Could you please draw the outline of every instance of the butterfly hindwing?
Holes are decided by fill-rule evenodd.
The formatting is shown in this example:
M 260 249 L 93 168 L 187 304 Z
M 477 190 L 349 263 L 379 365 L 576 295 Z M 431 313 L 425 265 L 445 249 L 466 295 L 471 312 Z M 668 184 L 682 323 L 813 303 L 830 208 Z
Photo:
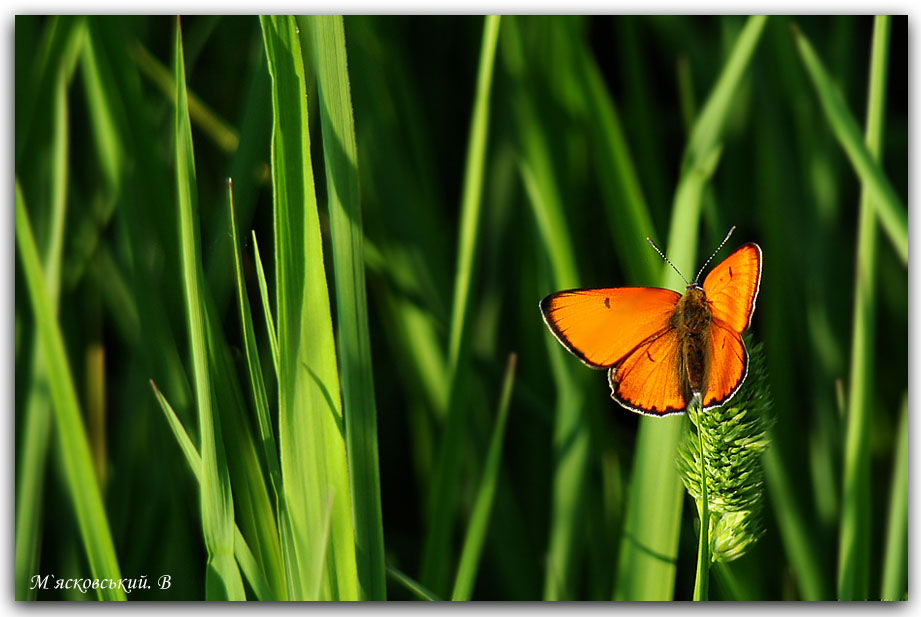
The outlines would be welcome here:
M 702 396 L 702 406 L 704 410 L 721 405 L 731 398 L 740 387 L 746 376 L 748 367 L 748 358 L 746 349 L 739 333 L 733 331 L 725 324 L 719 320 L 714 320 L 711 324 L 709 332 L 709 347 L 710 361 L 706 386 Z
M 742 246 L 710 271 L 702 285 L 714 317 L 734 332 L 740 333 L 748 327 L 760 285 L 761 269 L 761 249 L 755 243 L 749 243 Z
M 586 364 L 596 368 L 608 367 L 617 363 L 645 341 L 666 328 L 681 295 L 675 291 L 656 288 L 634 287 L 632 288 L 584 289 L 564 291 L 549 295 L 541 301 L 540 306 L 545 322 L 559 341 Z
M 658 416 L 682 412 L 687 408 L 680 365 L 680 355 L 681 345 L 676 328 L 669 327 L 639 346 L 609 371 L 609 382 L 613 398 L 627 408 L 640 413 Z

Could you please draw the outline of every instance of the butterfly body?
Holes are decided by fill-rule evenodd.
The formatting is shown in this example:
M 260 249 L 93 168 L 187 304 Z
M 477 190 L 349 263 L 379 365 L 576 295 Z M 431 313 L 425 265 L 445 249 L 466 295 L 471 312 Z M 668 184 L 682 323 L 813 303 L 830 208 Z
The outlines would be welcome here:
M 561 344 L 590 367 L 607 369 L 612 398 L 625 407 L 639 413 L 657 416 L 683 412 L 694 398 L 698 396 L 703 410 L 722 405 L 732 397 L 744 381 L 748 366 L 748 356 L 740 334 L 748 327 L 760 285 L 761 251 L 757 245 L 750 243 L 741 247 L 712 270 L 702 285 L 695 282 L 689 284 L 683 295 L 671 290 L 646 287 L 568 290 L 549 295 L 542 300 L 540 306 L 545 322 Z
M 670 322 L 676 330 L 676 335 L 681 344 L 682 373 L 685 377 L 685 399 L 690 394 L 700 393 L 703 388 L 708 364 L 707 342 L 712 314 L 702 288 L 696 285 L 690 285 L 676 306 L 675 312 Z

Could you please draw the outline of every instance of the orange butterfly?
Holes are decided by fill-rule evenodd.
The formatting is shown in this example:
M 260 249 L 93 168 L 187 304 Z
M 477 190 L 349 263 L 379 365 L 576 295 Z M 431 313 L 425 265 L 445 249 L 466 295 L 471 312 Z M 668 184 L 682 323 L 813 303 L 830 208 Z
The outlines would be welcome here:
M 682 295 L 672 290 L 644 287 L 568 290 L 549 295 L 539 303 L 544 321 L 562 345 L 591 368 L 607 368 L 612 398 L 628 409 L 643 414 L 657 416 L 683 412 L 696 396 L 704 410 L 723 405 L 738 391 L 748 371 L 748 356 L 740 334 L 749 326 L 760 284 L 761 268 L 761 249 L 754 242 L 743 245 L 713 269 L 701 285 L 697 282 L 703 270 L 732 234 L 733 228 Z M 674 267 L 661 251 L 649 240 L 665 261 Z

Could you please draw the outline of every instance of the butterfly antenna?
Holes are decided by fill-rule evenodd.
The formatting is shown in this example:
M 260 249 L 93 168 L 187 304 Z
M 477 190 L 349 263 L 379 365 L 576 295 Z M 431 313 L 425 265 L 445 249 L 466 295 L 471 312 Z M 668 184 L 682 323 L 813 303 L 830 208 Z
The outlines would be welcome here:
M 659 248 L 648 236 L 646 239 L 661 257 L 665 261 L 669 264 L 682 279 L 687 285 L 691 285 L 688 281 L 674 265 Z
M 700 270 L 695 277 L 694 282 L 697 283 L 700 276 L 710 262 L 716 255 L 725 244 L 728 240 L 736 228 L 736 226 L 732 226 L 725 237 L 722 241 L 717 248 L 706 261 L 703 265 Z

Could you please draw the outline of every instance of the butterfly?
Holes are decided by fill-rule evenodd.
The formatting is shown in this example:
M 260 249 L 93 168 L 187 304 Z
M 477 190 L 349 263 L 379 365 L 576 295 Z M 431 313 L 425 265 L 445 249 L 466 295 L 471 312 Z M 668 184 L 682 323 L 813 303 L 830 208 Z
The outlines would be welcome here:
M 748 370 L 748 356 L 741 334 L 749 326 L 760 286 L 762 256 L 760 247 L 754 243 L 744 244 L 711 270 L 701 286 L 698 281 L 702 272 L 734 231 L 734 226 L 692 281 L 688 283 L 683 295 L 668 289 L 641 287 L 566 290 L 551 294 L 539 302 L 543 319 L 557 340 L 584 363 L 592 368 L 607 369 L 612 398 L 628 409 L 645 415 L 660 416 L 684 412 L 695 398 L 704 410 L 723 405 L 740 389 Z M 675 267 L 651 240 L 647 239 L 663 259 L 677 271 Z

